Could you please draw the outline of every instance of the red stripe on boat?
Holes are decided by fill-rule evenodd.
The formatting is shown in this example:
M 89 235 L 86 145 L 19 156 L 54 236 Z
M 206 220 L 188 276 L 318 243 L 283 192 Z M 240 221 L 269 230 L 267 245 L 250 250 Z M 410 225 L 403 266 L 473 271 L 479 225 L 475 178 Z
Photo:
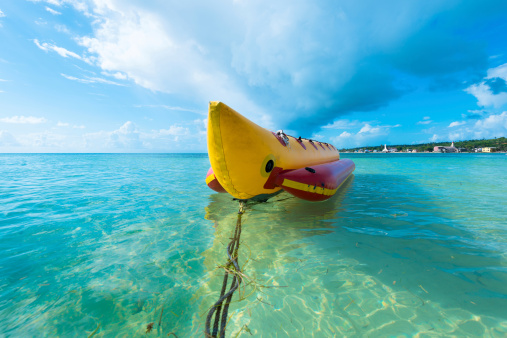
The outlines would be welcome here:
M 355 165 L 353 161 L 349 159 L 344 159 L 332 162 L 280 173 L 277 177 L 276 181 L 276 185 L 280 186 L 285 190 L 295 196 L 310 201 L 322 201 L 327 199 L 336 193 L 336 189 L 346 180 L 355 169 Z

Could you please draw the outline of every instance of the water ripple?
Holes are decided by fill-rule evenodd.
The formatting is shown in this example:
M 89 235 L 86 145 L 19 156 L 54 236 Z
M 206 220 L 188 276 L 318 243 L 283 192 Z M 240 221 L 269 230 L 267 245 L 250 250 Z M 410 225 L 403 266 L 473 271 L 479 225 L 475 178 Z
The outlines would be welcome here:
M 267 203 L 251 205 L 244 216 L 240 260 L 246 274 L 256 281 L 241 292 L 249 298 L 231 304 L 228 335 L 250 336 L 245 329 L 258 336 L 385 336 L 406 335 L 439 336 L 448 335 L 507 336 L 507 250 L 507 210 L 500 207 L 507 191 L 507 177 L 498 174 L 507 166 L 506 155 L 352 155 L 357 167 L 355 174 L 331 200 L 320 203 L 310 203 L 282 194 Z M 204 184 L 204 176 L 210 164 L 205 154 L 8 155 L 1 154 L 0 162 L 0 336 L 82 336 L 90 334 L 100 324 L 97 336 L 144 336 L 147 323 L 162 321 L 151 334 L 159 337 L 175 331 L 180 337 L 202 335 L 205 312 L 218 296 L 223 275 L 216 265 L 225 262 L 225 252 L 237 215 L 237 205 L 228 195 L 212 193 Z

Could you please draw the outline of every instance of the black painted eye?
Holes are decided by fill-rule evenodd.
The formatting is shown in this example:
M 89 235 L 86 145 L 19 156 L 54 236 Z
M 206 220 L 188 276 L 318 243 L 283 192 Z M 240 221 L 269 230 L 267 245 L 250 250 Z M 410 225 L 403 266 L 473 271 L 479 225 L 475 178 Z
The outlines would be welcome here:
M 265 171 L 269 173 L 270 172 L 273 170 L 274 164 L 273 160 L 269 160 L 266 164 Z

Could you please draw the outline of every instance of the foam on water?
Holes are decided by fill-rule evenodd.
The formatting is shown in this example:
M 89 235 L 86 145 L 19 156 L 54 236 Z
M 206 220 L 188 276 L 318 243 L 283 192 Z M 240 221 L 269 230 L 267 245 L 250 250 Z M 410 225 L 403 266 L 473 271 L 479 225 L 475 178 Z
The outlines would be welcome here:
M 507 186 L 507 157 L 502 155 L 448 154 L 349 155 L 356 163 L 356 172 L 333 199 L 320 203 L 310 203 L 282 194 L 265 203 L 250 205 L 244 215 L 239 260 L 249 280 L 236 295 L 231 306 L 227 335 L 290 336 L 413 336 L 456 335 L 501 337 L 507 335 L 507 214 L 505 207 Z M 234 229 L 238 204 L 227 195 L 214 193 L 205 186 L 204 177 L 209 165 L 206 155 L 0 155 L 0 301 L 0 336 L 82 336 L 90 334 L 100 324 L 95 336 L 137 336 L 146 332 L 146 324 L 155 322 L 151 336 L 165 336 L 172 331 L 180 337 L 203 335 L 206 312 L 219 296 L 224 271 L 216 266 L 225 263 L 225 248 Z

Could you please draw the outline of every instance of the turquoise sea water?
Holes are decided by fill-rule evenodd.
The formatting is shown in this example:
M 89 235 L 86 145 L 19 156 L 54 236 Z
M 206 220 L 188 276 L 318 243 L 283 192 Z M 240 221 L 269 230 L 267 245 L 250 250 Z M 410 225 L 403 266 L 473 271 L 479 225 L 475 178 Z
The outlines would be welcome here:
M 440 336 L 449 335 L 505 337 L 507 332 L 507 158 L 504 154 L 341 154 L 356 162 L 355 174 L 330 201 L 319 203 L 306 202 L 282 193 L 266 203 L 249 205 L 243 219 L 239 260 L 244 272 L 255 283 L 241 289 L 242 300 L 231 305 L 227 336 L 298 337 L 369 336 Z M 234 229 L 238 204 L 225 194 L 215 194 L 203 182 L 209 165 L 207 154 L 179 155 L 64 154 L 60 155 L 0 154 L 0 337 L 86 337 L 95 331 L 94 337 L 145 336 L 147 324 L 153 322 L 155 327 L 146 336 L 161 337 L 173 332 L 179 337 L 203 336 L 206 311 L 218 298 L 224 271 L 216 266 L 226 262 L 225 248 Z

